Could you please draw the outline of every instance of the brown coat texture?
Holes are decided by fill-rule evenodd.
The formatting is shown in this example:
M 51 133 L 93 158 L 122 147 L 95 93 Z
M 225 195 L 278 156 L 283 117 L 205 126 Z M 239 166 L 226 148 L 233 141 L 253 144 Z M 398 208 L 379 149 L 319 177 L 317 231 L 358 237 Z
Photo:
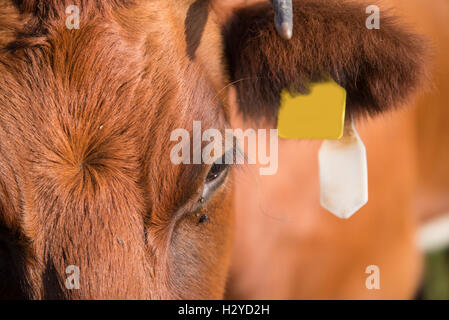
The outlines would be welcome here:
M 274 122 L 281 88 L 304 92 L 309 81 L 319 81 L 330 75 L 348 90 L 350 111 L 356 114 L 377 114 L 405 101 L 421 82 L 425 72 L 424 41 L 387 17 L 381 30 L 367 30 L 364 24 L 364 5 L 343 1 L 295 0 L 297 32 L 290 42 L 283 42 L 275 32 L 272 10 L 267 3 L 236 11 L 226 20 L 217 16 L 217 4 L 202 0 L 105 1 L 85 0 L 70 1 L 4 0 L 0 2 L 0 227 L 0 296 L 4 298 L 55 299 L 114 299 L 223 298 L 231 252 L 233 225 L 233 174 L 202 201 L 200 197 L 207 189 L 210 165 L 173 165 L 170 160 L 170 132 L 178 127 L 192 131 L 192 121 L 200 120 L 204 128 L 226 129 L 231 118 L 227 89 L 232 80 L 236 85 L 240 112 L 252 119 L 264 118 Z M 65 9 L 72 4 L 80 6 L 81 29 L 67 30 Z M 79 266 L 81 278 L 79 290 L 68 290 L 65 285 L 67 266 Z

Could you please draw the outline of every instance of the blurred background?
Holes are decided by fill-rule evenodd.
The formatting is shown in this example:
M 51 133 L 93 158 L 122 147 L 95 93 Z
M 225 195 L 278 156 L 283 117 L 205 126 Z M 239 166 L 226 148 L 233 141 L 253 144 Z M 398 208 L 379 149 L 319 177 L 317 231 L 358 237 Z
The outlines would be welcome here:
M 369 203 L 349 220 L 340 220 L 320 207 L 317 155 L 321 142 L 282 140 L 279 146 L 279 170 L 275 176 L 258 176 L 259 166 L 250 166 L 235 174 L 237 189 L 235 197 L 237 214 L 234 254 L 227 298 L 271 299 L 449 299 L 449 26 L 449 0 L 385 0 L 369 2 L 381 6 L 381 16 L 387 10 L 400 17 L 398 21 L 407 28 L 423 35 L 428 39 L 433 58 L 430 67 L 430 81 L 416 96 L 415 102 L 387 115 L 358 123 L 359 133 L 366 146 L 368 155 L 370 198 Z M 380 289 L 370 290 L 366 287 L 366 268 L 371 265 L 379 266 Z M 221 0 L 224 16 L 229 8 L 238 5 L 248 5 L 259 0 Z M 235 114 L 233 127 L 251 127 L 255 125 L 245 122 Z

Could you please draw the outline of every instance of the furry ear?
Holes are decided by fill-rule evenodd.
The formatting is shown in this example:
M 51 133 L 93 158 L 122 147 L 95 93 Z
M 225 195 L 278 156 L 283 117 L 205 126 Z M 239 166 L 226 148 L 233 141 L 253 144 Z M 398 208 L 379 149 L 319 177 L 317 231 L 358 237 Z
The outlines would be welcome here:
M 380 20 L 380 29 L 367 29 L 366 22 L 369 16 L 366 12 L 366 5 L 342 0 L 293 0 L 294 28 L 292 40 L 284 40 L 277 34 L 274 22 L 274 12 L 269 3 L 258 4 L 249 7 L 236 9 L 223 29 L 227 62 L 231 81 L 237 89 L 239 106 L 244 116 L 257 120 L 264 119 L 274 121 L 277 117 L 282 89 L 287 89 L 291 92 L 307 93 L 309 83 L 322 81 L 330 77 L 347 90 L 347 110 L 356 116 L 365 114 L 374 115 L 385 111 L 405 101 L 419 85 L 426 73 L 426 43 L 421 37 L 408 32 L 397 23 L 394 18 L 381 11 Z

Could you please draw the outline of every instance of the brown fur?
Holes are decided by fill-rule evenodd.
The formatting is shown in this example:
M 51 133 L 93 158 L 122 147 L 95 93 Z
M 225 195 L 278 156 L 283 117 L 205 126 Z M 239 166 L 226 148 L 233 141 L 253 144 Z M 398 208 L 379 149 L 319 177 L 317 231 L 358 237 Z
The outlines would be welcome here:
M 425 49 L 426 45 L 422 38 L 406 31 L 383 9 L 381 16 L 381 28 L 377 30 L 368 30 L 364 24 L 368 16 L 365 12 L 366 5 L 349 1 L 331 0 L 299 0 L 293 2 L 294 12 L 294 28 L 293 37 L 289 42 L 277 37 L 273 22 L 273 11 L 266 2 L 236 10 L 225 30 L 226 52 L 230 67 L 231 80 L 235 82 L 240 106 L 244 115 L 254 118 L 276 119 L 278 111 L 281 91 L 287 89 L 293 92 L 306 93 L 310 82 L 322 81 L 329 76 L 347 90 L 348 94 L 347 106 L 352 113 L 374 115 L 385 111 L 406 101 L 421 83 L 426 72 Z
M 187 209 L 197 197 L 207 166 L 172 166 L 169 158 L 170 132 L 175 128 L 190 128 L 194 119 L 202 121 L 204 126 L 224 128 L 226 116 L 199 64 L 190 62 L 179 39 L 184 34 L 182 20 L 176 22 L 173 4 L 154 3 L 115 10 L 112 4 L 102 8 L 96 6 L 99 2 L 86 1 L 81 3 L 82 13 L 93 18 L 82 20 L 81 30 L 67 30 L 59 13 L 66 5 L 58 1 L 60 6 L 45 1 L 36 7 L 27 2 L 21 7 L 24 14 L 33 13 L 15 41 L 8 44 L 1 54 L 0 134 L 2 197 L 1 222 L 11 235 L 13 248 L 10 255 L 21 252 L 11 265 L 19 264 L 24 273 L 13 277 L 2 273 L 3 297 L 12 297 L 10 287 L 30 298 L 177 298 L 222 297 L 230 240 L 229 205 L 215 206 L 229 198 L 229 192 L 222 191 L 203 209 L 209 211 L 210 223 L 198 226 L 197 219 Z M 81 290 L 65 290 L 65 267 L 76 264 L 81 270 Z M 45 27 L 37 23 L 35 16 L 45 16 Z
M 36 299 L 43 298 L 219 298 L 223 295 L 230 255 L 233 222 L 232 213 L 232 178 L 202 208 L 197 203 L 209 166 L 173 166 L 170 161 L 170 132 L 177 127 L 191 130 L 192 120 L 201 120 L 203 127 L 226 128 L 230 112 L 225 102 L 227 77 L 225 65 L 229 66 L 234 80 L 260 73 L 248 73 L 239 58 L 255 52 L 255 47 L 241 48 L 241 52 L 229 52 L 230 37 L 240 36 L 243 43 L 252 38 L 231 26 L 224 42 L 228 44 L 228 64 L 223 61 L 224 50 L 215 12 L 205 8 L 201 0 L 105 1 L 86 0 L 70 1 L 17 0 L 0 7 L 0 82 L 0 192 L 1 258 L 0 295 L 5 298 L 19 297 Z M 318 44 L 326 47 L 319 60 L 308 60 L 310 65 L 297 63 L 301 58 L 308 57 L 313 37 L 305 35 L 303 51 L 297 38 L 290 43 L 300 51 L 284 56 L 290 51 L 274 32 L 269 14 L 262 6 L 238 13 L 246 15 L 248 26 L 255 26 L 265 39 L 257 45 L 262 59 L 247 60 L 250 70 L 257 70 L 265 58 L 271 67 L 263 70 L 263 80 L 275 75 L 280 84 L 300 90 L 304 80 L 303 71 L 314 80 L 327 71 L 348 88 L 353 109 L 365 102 L 373 102 L 370 110 L 383 111 L 395 92 L 402 99 L 412 89 L 422 72 L 419 62 L 415 71 L 404 66 L 413 57 L 420 61 L 420 43 L 408 43 L 412 36 L 386 24 L 388 30 L 366 40 L 360 33 L 355 37 L 368 47 L 363 57 L 353 46 L 343 55 L 323 41 Z M 268 117 L 274 114 L 279 87 L 270 93 L 266 83 L 252 91 L 262 106 L 261 112 Z M 82 13 L 80 30 L 68 30 L 65 26 L 65 9 L 68 4 L 79 4 Z M 79 265 L 81 273 L 81 290 L 66 290 L 64 284 L 66 277 L 65 270 L 68 265 Z M 317 1 L 315 7 L 309 2 L 297 6 L 300 13 L 320 12 L 322 18 L 330 18 L 326 2 Z M 344 4 L 348 12 L 343 22 L 354 18 L 360 7 Z M 385 39 L 397 40 L 397 45 L 383 51 L 378 44 Z M 316 24 L 316 36 L 325 36 L 325 22 Z M 390 63 L 407 51 L 407 58 L 395 67 Z M 200 224 L 197 214 L 208 213 L 209 222 Z M 282 67 L 274 73 L 274 64 L 283 53 Z M 378 77 L 375 82 L 367 79 L 367 71 Z M 272 42 L 286 51 L 273 50 Z M 359 67 L 350 70 L 351 63 Z

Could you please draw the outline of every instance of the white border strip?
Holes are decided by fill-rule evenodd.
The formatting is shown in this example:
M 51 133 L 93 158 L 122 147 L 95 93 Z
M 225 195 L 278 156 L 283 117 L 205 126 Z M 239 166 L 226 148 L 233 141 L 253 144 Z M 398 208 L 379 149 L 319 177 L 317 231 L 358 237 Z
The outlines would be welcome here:
M 432 220 L 426 224 L 421 227 L 418 234 L 418 246 L 424 251 L 434 251 L 448 247 L 449 247 L 449 213 L 438 218 Z

